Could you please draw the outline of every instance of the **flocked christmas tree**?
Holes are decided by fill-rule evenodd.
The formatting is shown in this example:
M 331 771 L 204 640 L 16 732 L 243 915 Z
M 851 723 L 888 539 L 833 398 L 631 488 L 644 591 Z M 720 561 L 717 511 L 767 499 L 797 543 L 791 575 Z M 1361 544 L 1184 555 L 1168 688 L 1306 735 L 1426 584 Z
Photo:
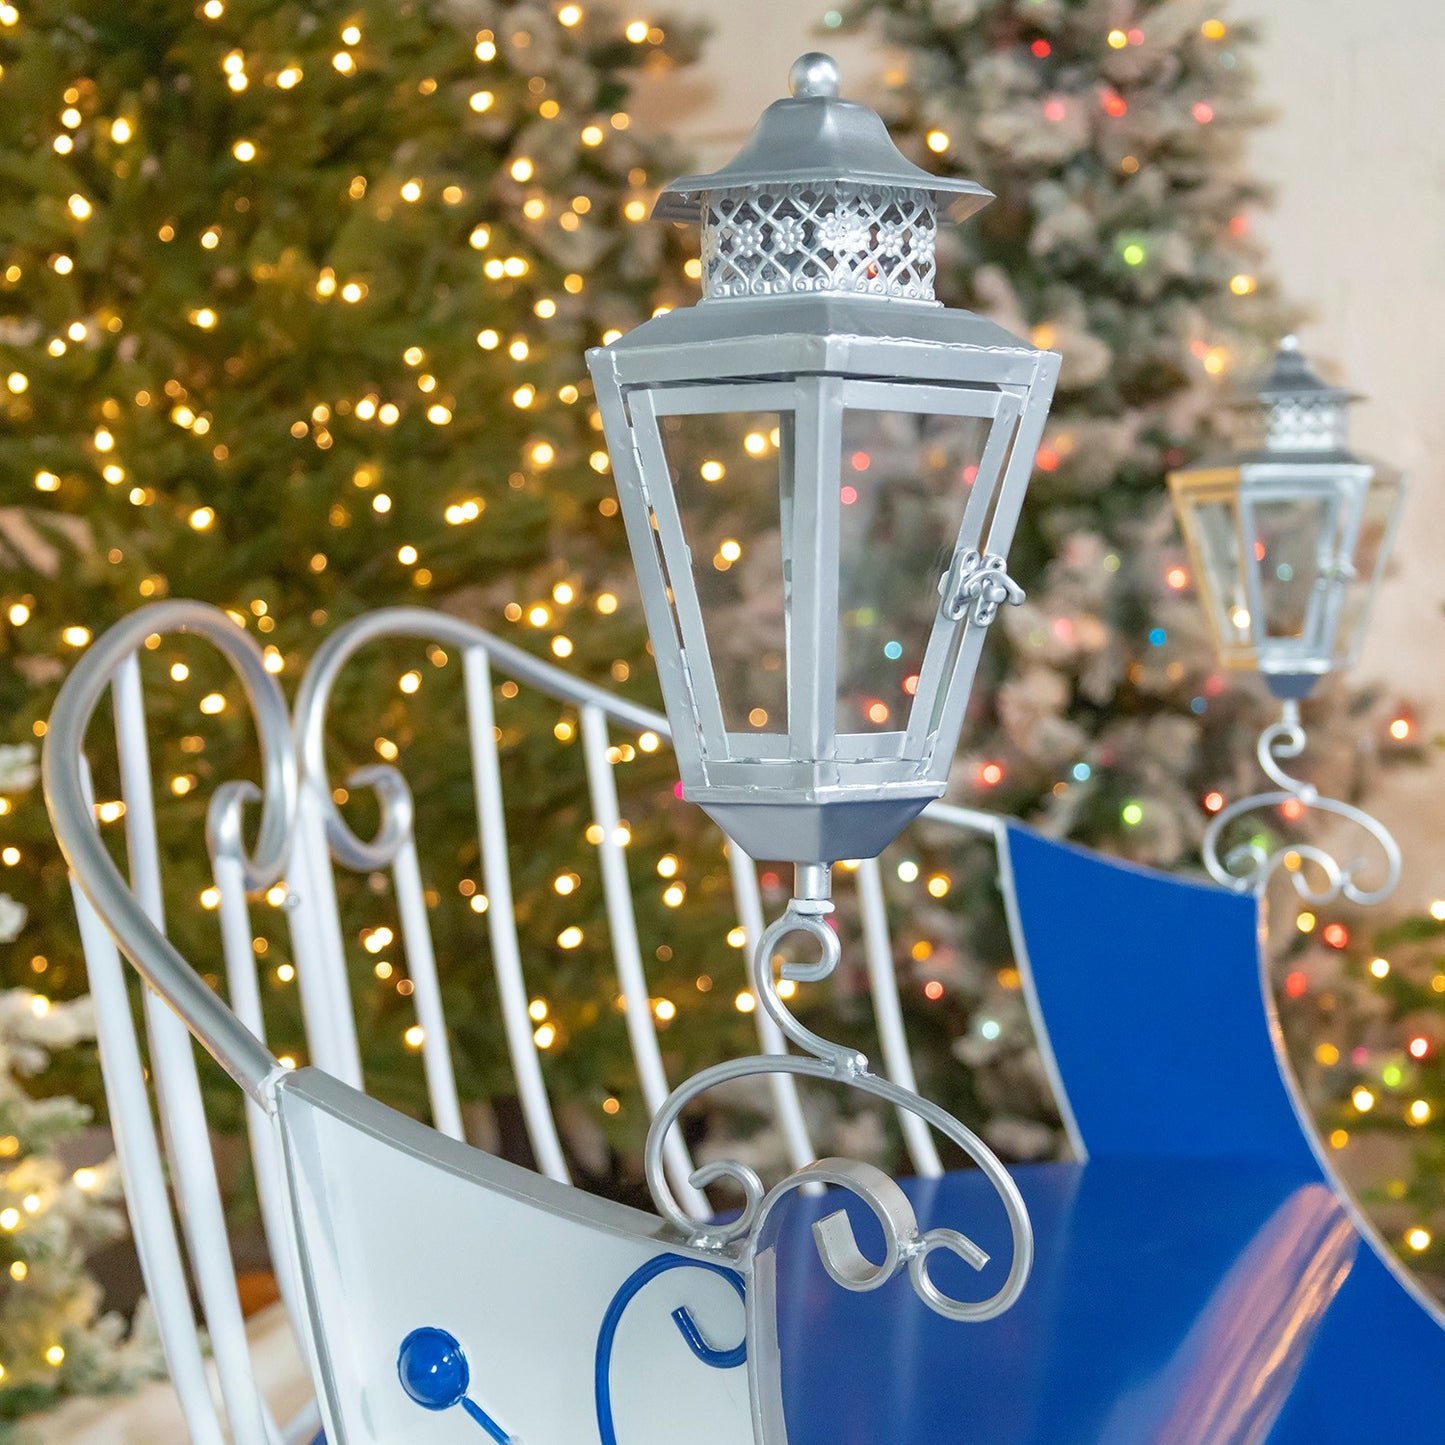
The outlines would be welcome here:
M 0 1258 L 8 1277 L 0 1307 L 0 1334 L 5 1354 L 0 1401 L 0 1435 L 6 1421 L 68 1395 L 93 1395 L 123 1390 L 161 1372 L 160 1346 L 146 1314 L 132 1322 L 104 1309 L 101 1289 L 88 1272 L 88 1257 L 96 1248 L 123 1237 L 126 1229 L 119 1177 L 113 1163 L 67 1169 L 54 1150 L 91 1120 L 91 1110 L 67 1096 L 33 1098 L 29 1091 L 54 1052 L 82 1047 L 94 1034 L 87 999 L 51 1005 L 46 997 L 18 988 L 0 994 L 0 1167 Z
M 1279 319 L 1249 234 L 1249 207 L 1260 198 L 1240 164 L 1247 132 L 1259 120 L 1246 59 L 1247 35 L 1228 30 L 1200 4 L 925 3 L 921 0 L 887 0 L 858 7 L 858 18 L 879 12 L 887 38 L 906 48 L 906 73 L 891 93 L 893 126 L 934 166 L 973 176 L 998 196 L 969 226 L 942 234 L 939 288 L 951 302 L 982 310 L 1063 355 L 1062 378 L 1011 564 L 1030 588 L 1027 606 L 1006 612 L 1007 641 L 991 653 L 998 684 L 982 706 L 958 783 L 1003 812 L 1046 813 L 1051 825 L 1151 863 L 1173 865 L 1197 846 L 1210 784 L 1227 782 L 1254 724 L 1254 708 L 1216 672 L 1164 491 L 1164 472 L 1222 440 L 1232 382 L 1258 360 Z
M 1194 868 L 1207 819 L 1230 799 L 1255 790 L 1254 738 L 1275 707 L 1254 679 L 1218 672 L 1165 491 L 1165 472 L 1228 445 L 1234 392 L 1265 360 L 1289 317 L 1261 269 L 1249 214 L 1262 197 L 1244 162 L 1249 131 L 1261 121 L 1250 63 L 1252 30 L 1199 0 L 865 0 L 827 15 L 826 26 L 868 26 L 898 49 L 883 108 L 895 133 L 920 162 L 979 180 L 998 196 L 970 225 L 940 235 L 940 296 L 973 307 L 1064 356 L 1060 384 L 1009 569 L 1028 586 L 1028 605 L 1003 612 L 955 779 L 954 795 L 1154 866 Z M 1379 921 L 1303 912 L 1288 885 L 1272 913 L 1290 1049 L 1324 1126 L 1373 1123 L 1352 1100 L 1353 1086 L 1406 1091 L 1386 1127 L 1411 1136 L 1410 1166 L 1376 1192 L 1403 1205 L 1385 1221 L 1389 1237 L 1415 1261 L 1433 1242 L 1421 1223 L 1441 1206 L 1432 1183 L 1436 1040 L 1421 1013 L 1445 982 L 1426 943 L 1412 943 L 1409 973 L 1388 1003 L 1376 993 L 1375 954 L 1340 961 Z M 922 925 L 914 953 L 918 982 L 941 981 L 965 1031 L 956 1051 L 971 1065 L 994 1141 L 1019 1151 L 1047 1153 L 1057 1145 L 995 907 L 989 861 L 913 850 L 899 859 L 899 902 Z M 1308 705 L 1310 776 L 1337 795 L 1359 795 L 1382 747 L 1408 759 L 1417 733 L 1406 714 L 1336 681 Z M 920 917 L 918 888 L 963 905 Z M 1333 1128 L 1331 1143 L 1344 1148 L 1349 1130 Z

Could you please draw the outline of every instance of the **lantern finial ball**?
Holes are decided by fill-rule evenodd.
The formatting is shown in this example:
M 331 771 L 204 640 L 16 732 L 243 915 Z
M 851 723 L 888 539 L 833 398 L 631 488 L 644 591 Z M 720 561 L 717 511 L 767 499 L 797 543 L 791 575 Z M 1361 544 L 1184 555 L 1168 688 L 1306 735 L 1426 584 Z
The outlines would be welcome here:
M 1291 334 L 1282 338 L 1279 344 L 1280 350 L 1290 352 L 1294 352 L 1299 350 L 1299 341 L 1297 335 Z
M 837 62 L 829 55 L 819 52 L 809 52 L 798 58 L 792 65 L 789 76 L 790 92 L 794 98 L 833 98 L 838 96 L 840 91 L 840 72 Z

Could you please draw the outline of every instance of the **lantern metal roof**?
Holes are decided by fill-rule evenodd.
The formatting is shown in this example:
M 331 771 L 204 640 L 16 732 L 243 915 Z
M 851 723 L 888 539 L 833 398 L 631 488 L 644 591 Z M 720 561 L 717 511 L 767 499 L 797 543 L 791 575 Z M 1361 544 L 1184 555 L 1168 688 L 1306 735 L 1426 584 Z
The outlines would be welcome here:
M 936 176 L 911 162 L 898 150 L 880 116 L 867 105 L 839 98 L 840 72 L 835 60 L 817 51 L 798 58 L 790 73 L 791 98 L 777 100 L 765 111 L 739 154 L 716 172 L 681 177 L 663 188 L 653 211 L 654 218 L 683 222 L 702 219 L 707 194 L 751 188 L 774 188 L 799 183 L 846 182 L 852 184 L 921 190 L 931 195 L 945 220 L 960 222 L 993 200 L 993 193 L 971 180 Z
M 1328 452 L 1338 461 L 1355 460 L 1347 451 L 1348 407 L 1357 394 L 1325 382 L 1311 367 L 1293 335 L 1283 338 L 1268 370 L 1242 391 L 1238 401 L 1240 408 L 1252 413 L 1250 452 L 1270 455 L 1308 453 L 1316 457 Z
M 1355 394 L 1326 382 L 1315 372 L 1299 346 L 1298 339 L 1291 335 L 1281 340 L 1268 371 L 1262 374 L 1247 391 L 1248 398 L 1266 402 L 1292 397 L 1349 401 L 1355 399 Z

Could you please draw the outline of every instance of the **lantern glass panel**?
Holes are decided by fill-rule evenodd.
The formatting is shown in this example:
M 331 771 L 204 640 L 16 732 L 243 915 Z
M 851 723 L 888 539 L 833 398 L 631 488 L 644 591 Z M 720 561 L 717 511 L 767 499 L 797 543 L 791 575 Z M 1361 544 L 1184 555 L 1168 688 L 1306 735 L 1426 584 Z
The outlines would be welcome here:
M 1199 498 L 1185 494 L 1186 525 L 1195 547 L 1202 575 L 1198 578 L 1213 627 L 1228 658 L 1231 649 L 1250 648 L 1252 616 L 1238 509 L 1233 495 Z
M 726 731 L 734 733 L 786 733 L 788 729 L 786 613 L 782 556 L 783 496 L 791 487 L 792 412 L 774 411 L 670 415 L 660 418 L 660 431 L 687 550 Z
M 1244 494 L 1244 535 L 1253 552 L 1252 574 L 1258 595 L 1251 599 L 1250 610 L 1256 620 L 1255 631 L 1262 641 L 1297 641 L 1309 649 L 1329 642 L 1324 633 L 1333 562 L 1339 546 L 1338 505 L 1334 495 L 1274 496 L 1254 497 Z
M 1356 661 L 1363 642 L 1368 618 L 1390 557 L 1404 499 L 1405 481 L 1403 473 L 1375 462 L 1374 473 L 1366 493 L 1353 553 L 1353 579 L 1345 590 L 1333 645 L 1339 665 Z
M 983 547 L 1027 393 L 1024 387 L 902 383 L 822 375 L 773 380 L 678 383 L 634 388 L 627 400 L 642 469 L 669 482 L 648 489 L 648 518 L 704 757 L 735 761 L 924 759 L 950 697 L 964 625 L 940 612 L 939 587 L 958 550 Z
M 840 734 L 872 734 L 904 728 L 909 722 L 939 608 L 938 582 L 950 567 L 992 426 L 991 418 L 849 408 L 844 413 L 841 455 L 837 729 Z

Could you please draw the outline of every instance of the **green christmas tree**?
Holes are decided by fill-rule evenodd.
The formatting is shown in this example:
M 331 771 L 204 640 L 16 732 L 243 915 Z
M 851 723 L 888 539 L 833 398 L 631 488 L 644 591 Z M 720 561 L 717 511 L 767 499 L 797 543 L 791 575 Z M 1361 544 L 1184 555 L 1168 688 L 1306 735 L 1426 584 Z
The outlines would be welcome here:
M 645 225 L 654 188 L 682 165 L 630 125 L 627 89 L 639 71 L 686 56 L 691 38 L 594 6 L 497 3 L 167 0 L 141 10 L 110 0 L 0 11 L 0 707 L 9 746 L 34 744 L 67 664 L 108 625 L 153 598 L 197 598 L 223 607 L 256 638 L 283 687 L 293 686 L 321 635 L 368 608 L 408 602 L 443 607 L 648 703 L 657 696 L 582 353 L 690 291 L 697 269 L 667 227 Z M 546 1068 L 578 1175 L 622 1185 L 646 1132 L 611 955 L 575 713 L 496 677 L 522 945 Z M 462 1096 L 504 1102 L 514 1091 L 490 966 L 457 656 L 417 644 L 369 648 L 340 682 L 330 746 L 337 789 L 356 763 L 394 762 L 417 793 L 422 859 Z M 675 1075 L 742 1046 L 752 1024 L 733 1002 L 742 977 L 718 836 L 702 819 L 677 819 L 668 751 L 648 737 L 616 741 L 656 1015 Z M 201 839 L 206 805 L 217 782 L 256 775 L 255 747 L 236 681 L 206 647 L 169 639 L 143 651 L 170 930 L 181 951 L 220 982 L 213 893 Z M 425 1112 L 411 991 L 386 877 L 343 878 L 342 901 L 368 1086 L 392 1103 Z M 33 792 L 0 802 L 1 877 L 25 920 L 3 961 L 4 981 L 62 999 L 85 988 L 65 871 Z M 255 942 L 274 1049 L 305 1061 L 297 991 L 279 892 L 258 903 Z M 98 815 L 117 849 L 125 822 L 102 721 L 96 729 Z M 101 1105 L 92 1056 L 59 1056 L 53 1083 Z M 373 800 L 359 788 L 345 805 L 360 832 L 374 826 Z M 213 1118 L 240 1128 L 239 1099 L 219 1086 Z

